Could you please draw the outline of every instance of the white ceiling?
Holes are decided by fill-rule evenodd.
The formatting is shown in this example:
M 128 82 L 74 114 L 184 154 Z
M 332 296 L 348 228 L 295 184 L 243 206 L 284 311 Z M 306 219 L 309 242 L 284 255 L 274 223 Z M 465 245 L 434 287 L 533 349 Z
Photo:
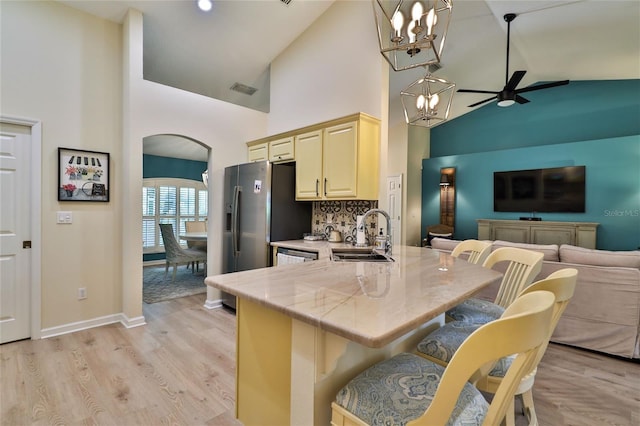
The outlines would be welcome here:
M 440 70 L 435 74 L 456 83 L 456 87 L 467 89 L 500 90 L 505 85 L 506 30 L 505 13 L 515 13 L 519 16 L 511 23 L 510 74 L 517 69 L 528 71 L 518 87 L 524 87 L 539 81 L 570 80 L 607 80 L 640 78 L 640 0 L 529 1 L 523 0 L 454 0 L 452 16 Z M 297 37 L 332 4 L 333 0 L 292 0 L 288 6 L 280 0 L 214 0 L 214 8 L 209 14 L 198 11 L 195 0 L 122 1 L 78 0 L 60 0 L 65 4 L 120 23 L 128 8 L 136 8 L 144 14 L 144 71 L 146 79 L 263 111 L 268 111 L 269 94 L 269 64 Z M 168 141 L 164 138 L 160 141 L 145 141 L 145 153 L 174 156 L 168 149 L 191 153 L 191 159 L 206 159 L 206 150 L 186 140 L 191 149 L 180 146 L 179 141 Z M 396 94 L 424 74 L 422 69 L 390 73 L 390 93 Z M 489 97 L 481 94 L 455 94 L 450 119 L 470 111 L 467 105 Z M 256 93 L 250 96 L 231 91 L 230 87 L 236 82 L 259 88 Z

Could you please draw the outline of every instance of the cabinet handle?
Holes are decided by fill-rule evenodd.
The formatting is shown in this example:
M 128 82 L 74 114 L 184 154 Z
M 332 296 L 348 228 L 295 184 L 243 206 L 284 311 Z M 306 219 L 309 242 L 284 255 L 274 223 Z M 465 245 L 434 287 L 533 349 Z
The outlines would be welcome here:
M 324 178 L 324 195 L 326 198 L 327 192 L 326 188 L 327 184 L 327 178 Z
M 316 179 L 316 196 L 319 196 L 319 179 Z

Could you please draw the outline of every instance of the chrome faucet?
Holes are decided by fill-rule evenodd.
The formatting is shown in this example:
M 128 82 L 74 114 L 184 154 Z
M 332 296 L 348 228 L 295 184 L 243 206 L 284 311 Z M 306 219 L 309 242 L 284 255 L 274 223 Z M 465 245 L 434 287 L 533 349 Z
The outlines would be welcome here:
M 391 219 L 388 213 L 381 209 L 370 209 L 363 215 L 360 226 L 356 229 L 362 233 L 365 229 L 365 221 L 367 217 L 371 214 L 378 213 L 382 214 L 385 218 L 387 223 L 387 228 L 385 248 L 384 252 L 388 257 L 392 254 L 391 231 Z

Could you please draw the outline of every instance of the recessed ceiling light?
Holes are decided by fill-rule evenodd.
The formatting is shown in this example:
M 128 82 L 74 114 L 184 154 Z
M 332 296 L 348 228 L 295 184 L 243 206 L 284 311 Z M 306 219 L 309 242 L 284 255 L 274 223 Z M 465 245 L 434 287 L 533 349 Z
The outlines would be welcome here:
M 197 2 L 198 6 L 201 10 L 206 12 L 211 10 L 212 6 L 212 1 L 210 0 L 197 0 Z

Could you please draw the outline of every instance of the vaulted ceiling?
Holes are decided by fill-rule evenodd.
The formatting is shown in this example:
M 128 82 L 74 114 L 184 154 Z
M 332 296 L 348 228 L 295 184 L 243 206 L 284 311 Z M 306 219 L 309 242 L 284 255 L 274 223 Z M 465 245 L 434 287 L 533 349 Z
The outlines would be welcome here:
M 457 88 L 499 90 L 505 85 L 506 25 L 503 17 L 507 12 L 519 15 L 511 26 L 510 74 L 516 70 L 527 70 L 519 88 L 541 81 L 636 79 L 640 77 L 640 2 L 633 0 L 528 1 L 524 0 L 455 0 L 441 68 L 436 74 L 456 83 Z M 120 23 L 128 8 L 140 9 L 144 17 L 144 71 L 145 79 L 267 112 L 269 108 L 269 64 L 332 4 L 333 0 L 291 0 L 289 4 L 282 0 L 214 0 L 213 11 L 205 13 L 197 9 L 195 0 L 117 1 L 66 0 L 62 3 Z M 390 93 L 394 96 L 424 73 L 421 69 L 398 72 L 390 71 Z M 485 99 L 487 95 L 456 93 L 452 110 L 451 119 L 470 111 L 467 105 Z M 252 96 L 231 89 L 235 82 L 258 89 Z

